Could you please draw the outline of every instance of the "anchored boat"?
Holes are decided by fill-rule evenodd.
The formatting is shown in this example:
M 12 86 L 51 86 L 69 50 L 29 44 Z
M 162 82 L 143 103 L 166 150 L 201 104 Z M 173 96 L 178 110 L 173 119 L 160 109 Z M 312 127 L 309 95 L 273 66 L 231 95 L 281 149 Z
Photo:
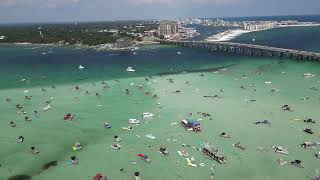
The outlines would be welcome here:
M 201 131 L 201 129 L 199 121 L 198 121 L 194 119 L 183 119 L 180 123 L 183 127 L 189 131 L 192 131 L 197 132 Z
M 147 118 L 155 116 L 151 113 L 149 112 L 144 112 L 142 116 L 143 118 Z
M 126 71 L 130 72 L 134 72 L 137 71 L 132 68 L 133 67 L 128 67 L 126 70 Z
M 212 146 L 208 145 L 210 144 L 205 144 L 202 150 L 202 151 L 204 154 L 205 155 L 210 159 L 214 160 L 221 164 L 223 164 L 227 163 L 226 157 L 220 154 L 217 149 L 216 149 Z
M 140 121 L 136 119 L 129 119 L 129 124 L 140 124 Z

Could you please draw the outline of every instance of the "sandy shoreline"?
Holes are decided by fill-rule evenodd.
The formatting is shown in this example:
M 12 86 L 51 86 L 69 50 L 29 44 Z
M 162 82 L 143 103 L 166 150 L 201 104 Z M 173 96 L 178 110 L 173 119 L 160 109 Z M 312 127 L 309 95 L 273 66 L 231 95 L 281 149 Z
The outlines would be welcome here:
M 205 41 L 215 42 L 228 41 L 233 39 L 243 34 L 251 32 L 252 31 L 239 30 L 241 29 L 238 29 L 234 30 L 229 30 L 222 32 L 210 37 L 206 38 Z
M 243 30 L 239 29 L 231 30 L 227 30 L 214 35 L 206 38 L 205 41 L 214 42 L 218 42 L 229 41 L 243 34 L 248 33 L 262 31 L 274 29 L 278 28 L 282 28 L 299 27 L 307 27 L 320 26 L 320 24 L 302 24 L 298 25 L 281 25 L 277 27 L 265 29 L 258 30 L 252 31 Z

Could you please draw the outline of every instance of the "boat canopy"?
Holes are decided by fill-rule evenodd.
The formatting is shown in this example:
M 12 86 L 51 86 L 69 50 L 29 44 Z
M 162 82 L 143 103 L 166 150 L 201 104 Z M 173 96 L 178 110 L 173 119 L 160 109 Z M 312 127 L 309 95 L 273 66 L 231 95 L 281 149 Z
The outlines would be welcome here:
M 192 125 L 194 127 L 200 125 L 200 123 L 195 119 L 186 119 L 190 125 Z

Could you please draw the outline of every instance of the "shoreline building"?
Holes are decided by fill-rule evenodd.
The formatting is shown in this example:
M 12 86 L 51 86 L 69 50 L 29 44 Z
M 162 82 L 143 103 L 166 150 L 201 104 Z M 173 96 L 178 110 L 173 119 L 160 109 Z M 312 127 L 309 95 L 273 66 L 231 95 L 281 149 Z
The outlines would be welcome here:
M 165 21 L 167 22 L 162 22 L 159 24 L 158 31 L 158 35 L 160 36 L 164 36 L 171 35 L 179 33 L 179 27 L 177 22 L 173 22 Z
M 247 22 L 244 22 L 243 25 L 243 30 L 252 31 L 256 31 L 269 29 L 277 27 L 278 23 L 274 21 L 251 21 Z

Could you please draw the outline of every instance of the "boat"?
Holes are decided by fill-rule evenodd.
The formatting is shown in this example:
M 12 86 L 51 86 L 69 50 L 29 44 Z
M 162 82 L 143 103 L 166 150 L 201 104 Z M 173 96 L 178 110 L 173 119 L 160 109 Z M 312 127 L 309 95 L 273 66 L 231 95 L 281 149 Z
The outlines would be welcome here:
M 303 130 L 305 132 L 309 134 L 313 134 L 315 133 L 311 130 L 313 129 L 307 128 Z
M 186 130 L 191 131 L 197 132 L 201 131 L 201 129 L 199 121 L 198 121 L 194 119 L 182 119 L 180 123 Z
M 135 70 L 131 67 L 129 67 L 125 70 L 128 72 L 135 72 L 137 70 Z
M 280 163 L 278 164 L 282 166 L 287 164 L 287 161 L 286 161 L 282 159 L 278 159 L 277 162 Z
M 288 155 L 289 154 L 287 149 L 280 145 L 277 145 L 272 147 L 274 149 L 275 153 L 283 154 Z
M 267 120 L 262 120 L 264 121 L 257 121 L 253 124 L 259 125 L 257 124 L 262 124 L 271 125 L 271 122 Z
M 303 76 L 306 77 L 313 77 L 316 76 L 310 73 L 304 73 Z
M 183 150 L 180 151 L 177 151 L 180 156 L 188 157 L 189 155 L 190 154 Z
M 80 65 L 79 65 L 78 69 L 81 70 L 85 68 L 84 66 Z
M 151 134 L 148 134 L 144 136 L 146 136 L 146 137 L 154 140 L 155 139 L 157 138 Z
M 126 127 L 122 127 L 123 130 L 132 131 L 134 129 L 130 126 Z
M 246 150 L 246 147 L 245 146 L 240 144 L 240 142 L 238 142 L 232 145 L 242 150 Z
M 179 51 L 176 53 L 179 55 L 183 54 Z
M 64 116 L 64 120 L 67 120 L 72 121 L 74 119 L 74 115 L 70 114 L 72 113 L 68 113 Z
M 144 112 L 142 115 L 143 118 L 147 118 L 155 116 L 153 114 L 148 112 Z
M 111 147 L 112 149 L 119 150 L 121 149 L 121 146 L 118 144 L 112 144 Z
M 106 122 L 105 121 L 104 126 L 106 129 L 110 129 L 112 126 L 110 123 Z
M 317 142 L 313 142 L 308 141 L 304 142 L 300 145 L 304 148 L 316 148 L 317 144 Z
M 121 138 L 116 135 L 112 138 L 116 141 L 119 142 L 121 141 Z
M 136 119 L 130 119 L 128 120 L 129 124 L 140 124 L 140 121 Z
M 139 157 L 146 162 L 150 163 L 151 161 L 151 160 L 147 155 L 143 154 L 137 154 L 138 158 Z
M 190 158 L 186 158 L 187 162 L 188 165 L 193 167 L 197 167 L 197 164 L 194 164 L 191 160 Z
M 42 111 L 45 112 L 51 109 L 51 107 L 48 103 L 46 106 L 42 108 Z
M 206 157 L 207 156 L 210 159 L 214 160 L 221 164 L 226 164 L 227 162 L 226 157 L 220 154 L 217 149 L 216 149 L 212 146 L 207 143 L 207 145 L 206 143 L 202 149 L 202 151 Z
M 167 148 L 161 147 L 160 146 L 159 152 L 166 156 L 170 154 L 169 153 L 166 149 Z
M 313 119 L 309 118 L 306 118 L 304 121 L 304 122 L 309 123 L 316 123 Z

